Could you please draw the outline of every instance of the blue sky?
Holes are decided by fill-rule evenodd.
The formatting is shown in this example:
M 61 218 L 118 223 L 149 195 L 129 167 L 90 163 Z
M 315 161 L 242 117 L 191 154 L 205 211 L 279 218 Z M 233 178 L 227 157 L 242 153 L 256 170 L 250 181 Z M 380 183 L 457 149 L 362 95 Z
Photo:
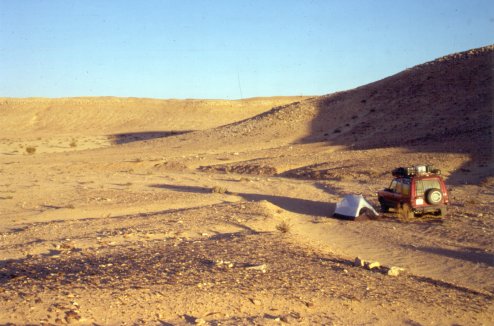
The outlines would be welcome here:
M 494 5 L 492 1 L 458 0 L 371 1 L 291 0 L 179 0 L 143 1 L 0 0 L 0 96 L 11 97 L 125 96 L 163 98 L 222 98 L 231 99 L 259 96 L 286 95 L 320 95 L 356 87 L 385 77 L 415 65 L 448 54 L 494 43 Z

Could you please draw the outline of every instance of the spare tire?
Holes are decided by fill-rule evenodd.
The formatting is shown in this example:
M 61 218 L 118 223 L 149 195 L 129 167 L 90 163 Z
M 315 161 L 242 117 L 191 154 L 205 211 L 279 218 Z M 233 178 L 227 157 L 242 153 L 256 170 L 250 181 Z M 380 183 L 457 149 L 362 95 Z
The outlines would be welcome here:
M 436 188 L 432 188 L 428 190 L 427 190 L 425 194 L 425 197 L 428 204 L 435 205 L 440 204 L 442 201 L 443 196 L 441 190 Z

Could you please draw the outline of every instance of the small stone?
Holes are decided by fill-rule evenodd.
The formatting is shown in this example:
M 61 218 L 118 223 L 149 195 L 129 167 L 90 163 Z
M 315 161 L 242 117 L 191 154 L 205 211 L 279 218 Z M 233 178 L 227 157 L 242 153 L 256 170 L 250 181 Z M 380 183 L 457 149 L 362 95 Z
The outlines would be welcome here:
M 262 272 L 263 273 L 265 273 L 267 270 L 267 265 L 265 264 L 260 264 L 262 265 L 258 265 L 250 266 L 246 267 L 246 269 L 251 270 L 258 270 Z
M 81 317 L 76 311 L 70 310 L 65 312 L 65 321 L 69 324 L 76 322 L 81 319 Z
M 314 306 L 314 303 L 312 302 L 305 302 L 306 307 L 308 307 L 309 308 Z
M 261 301 L 257 299 L 251 298 L 250 300 L 254 305 L 258 306 L 262 305 L 262 302 Z
M 206 321 L 204 319 L 200 318 L 196 318 L 194 322 L 197 325 L 205 325 L 206 323 Z
M 404 269 L 399 267 L 393 266 L 388 270 L 387 275 L 392 276 L 399 276 L 400 273 L 404 271 Z
M 293 314 L 288 314 L 280 316 L 280 318 L 281 322 L 289 324 L 298 322 L 297 321 L 297 319 L 301 319 L 300 318 L 299 314 L 295 314 L 297 313 Z
M 354 262 L 354 266 L 359 267 L 364 267 L 365 263 L 366 263 L 365 260 L 361 259 L 360 257 L 356 257 Z
M 73 242 L 69 241 L 70 242 L 65 242 L 60 245 L 57 245 L 58 248 L 56 249 L 61 249 L 68 250 L 73 249 L 75 246 Z
M 375 268 L 379 268 L 381 266 L 379 262 L 375 261 L 373 262 L 366 262 L 365 264 L 365 268 L 369 270 L 371 270 Z

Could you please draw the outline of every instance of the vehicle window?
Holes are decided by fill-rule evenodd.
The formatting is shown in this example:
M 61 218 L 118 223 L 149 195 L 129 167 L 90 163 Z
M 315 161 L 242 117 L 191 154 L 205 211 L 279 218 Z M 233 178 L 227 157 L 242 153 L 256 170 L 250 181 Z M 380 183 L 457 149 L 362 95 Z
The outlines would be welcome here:
M 391 183 L 391 185 L 389 187 L 390 190 L 394 192 L 396 191 L 397 179 L 394 179 Z
M 410 182 L 408 180 L 404 179 L 402 185 L 401 189 L 401 193 L 405 196 L 409 196 L 410 194 Z
M 431 179 L 427 180 L 417 180 L 416 183 L 416 195 L 419 196 L 424 195 L 426 191 L 432 188 L 436 188 L 441 189 L 440 184 L 438 179 Z
M 401 193 L 402 189 L 402 185 L 401 180 L 398 180 L 397 185 L 396 183 L 396 188 L 395 192 L 397 193 Z

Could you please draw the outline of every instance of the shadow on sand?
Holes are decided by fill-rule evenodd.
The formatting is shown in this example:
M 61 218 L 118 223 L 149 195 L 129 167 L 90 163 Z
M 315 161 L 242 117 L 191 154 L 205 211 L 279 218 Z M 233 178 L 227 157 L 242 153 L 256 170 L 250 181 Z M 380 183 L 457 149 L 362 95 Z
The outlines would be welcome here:
M 269 202 L 283 209 L 294 213 L 322 217 L 331 217 L 335 211 L 336 204 L 327 202 L 322 202 L 290 197 L 263 194 L 241 193 L 233 193 L 228 191 L 225 193 L 239 196 L 248 201 L 254 201 L 258 202 L 264 200 Z M 207 187 L 187 186 L 181 186 L 166 184 L 152 184 L 150 187 L 166 189 L 181 192 L 186 192 L 202 194 L 212 193 L 212 189 Z
M 494 268 L 494 254 L 490 253 L 478 249 L 472 248 L 467 248 L 464 250 L 455 250 L 443 248 L 435 247 L 427 247 L 429 246 L 422 247 L 410 246 L 410 249 L 422 251 L 422 252 L 435 254 L 444 256 L 456 259 L 461 260 L 472 262 L 477 264 L 480 263 L 487 265 Z
M 138 141 L 142 141 L 154 139 L 159 138 L 163 138 L 180 135 L 192 132 L 192 130 L 188 130 L 184 131 L 159 131 L 141 132 L 127 133 L 115 134 L 108 136 L 114 144 L 124 144 Z

